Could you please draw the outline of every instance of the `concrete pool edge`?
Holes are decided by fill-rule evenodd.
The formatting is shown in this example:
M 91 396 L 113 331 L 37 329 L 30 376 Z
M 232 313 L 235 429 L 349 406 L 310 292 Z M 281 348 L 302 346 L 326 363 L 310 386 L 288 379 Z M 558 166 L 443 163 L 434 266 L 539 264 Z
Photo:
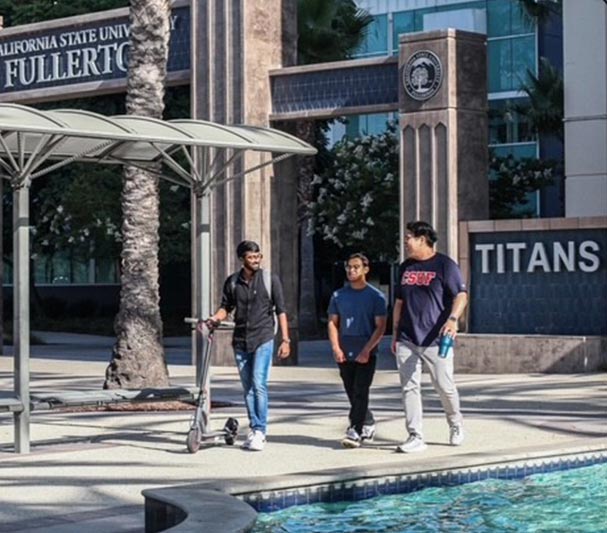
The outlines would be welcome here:
M 521 477 L 544 471 L 570 468 L 607 461 L 607 439 L 598 437 L 581 446 L 578 440 L 569 447 L 562 444 L 544 448 L 521 448 L 515 452 L 471 453 L 423 460 L 423 456 L 416 456 L 418 460 L 411 464 L 400 461 L 379 465 L 303 472 L 278 476 L 265 476 L 248 479 L 216 480 L 191 484 L 143 490 L 146 513 L 146 533 L 169 531 L 173 533 L 187 533 L 197 531 L 204 525 L 204 531 L 211 533 L 237 533 L 249 531 L 253 527 L 257 513 L 255 509 L 275 509 L 327 500 L 364 499 L 381 494 L 404 492 L 438 484 L 455 484 L 495 477 Z M 403 488 L 408 483 L 412 488 Z

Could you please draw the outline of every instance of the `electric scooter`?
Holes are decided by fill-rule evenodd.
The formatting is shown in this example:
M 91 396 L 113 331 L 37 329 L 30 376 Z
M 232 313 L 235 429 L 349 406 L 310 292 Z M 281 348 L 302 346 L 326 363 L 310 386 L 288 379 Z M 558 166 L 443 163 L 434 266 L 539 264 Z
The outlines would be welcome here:
M 205 386 L 209 370 L 214 332 L 222 326 L 218 324 L 215 325 L 203 320 L 194 318 L 185 318 L 185 322 L 194 325 L 201 331 L 202 335 L 206 335 L 206 341 L 200 364 L 199 389 L 195 411 L 186 440 L 187 449 L 191 453 L 196 453 L 203 441 L 218 441 L 222 438 L 227 445 L 233 445 L 237 437 L 239 426 L 238 420 L 232 417 L 227 419 L 222 430 L 216 431 L 210 431 L 208 414 L 210 409 L 210 402 L 209 393 Z M 230 324 L 223 323 L 224 328 Z

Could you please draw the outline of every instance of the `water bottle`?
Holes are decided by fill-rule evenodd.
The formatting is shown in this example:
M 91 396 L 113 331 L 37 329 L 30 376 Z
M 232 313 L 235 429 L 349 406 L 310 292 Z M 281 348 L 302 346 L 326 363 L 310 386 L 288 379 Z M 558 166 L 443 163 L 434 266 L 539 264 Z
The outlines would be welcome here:
M 454 337 L 447 333 L 441 336 L 438 355 L 442 358 L 447 358 L 449 351 L 453 346 L 454 342 Z

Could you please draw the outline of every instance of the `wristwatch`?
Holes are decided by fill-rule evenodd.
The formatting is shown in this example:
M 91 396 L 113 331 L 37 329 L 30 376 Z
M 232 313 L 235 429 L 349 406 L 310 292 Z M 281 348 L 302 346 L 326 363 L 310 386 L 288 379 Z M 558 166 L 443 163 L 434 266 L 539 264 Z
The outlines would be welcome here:
M 458 318 L 456 316 L 452 315 L 450 316 L 449 316 L 448 320 L 451 321 L 457 322 L 458 320 Z
M 289 339 L 282 339 L 281 343 L 282 342 L 289 344 L 291 343 L 291 340 Z

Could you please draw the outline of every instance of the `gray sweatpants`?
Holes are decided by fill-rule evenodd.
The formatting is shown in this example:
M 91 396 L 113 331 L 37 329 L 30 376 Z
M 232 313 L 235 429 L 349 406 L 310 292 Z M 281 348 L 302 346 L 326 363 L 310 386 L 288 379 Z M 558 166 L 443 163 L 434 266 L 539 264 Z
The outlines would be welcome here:
M 416 434 L 423 438 L 422 421 L 421 379 L 422 371 L 422 362 L 425 362 L 430 374 L 432 383 L 439 396 L 448 421 L 450 426 L 462 424 L 462 418 L 458 393 L 454 379 L 453 351 L 452 348 L 447 358 L 438 357 L 438 346 L 422 347 L 406 342 L 398 342 L 396 356 L 402 390 L 403 407 L 405 412 L 406 426 L 409 434 Z

